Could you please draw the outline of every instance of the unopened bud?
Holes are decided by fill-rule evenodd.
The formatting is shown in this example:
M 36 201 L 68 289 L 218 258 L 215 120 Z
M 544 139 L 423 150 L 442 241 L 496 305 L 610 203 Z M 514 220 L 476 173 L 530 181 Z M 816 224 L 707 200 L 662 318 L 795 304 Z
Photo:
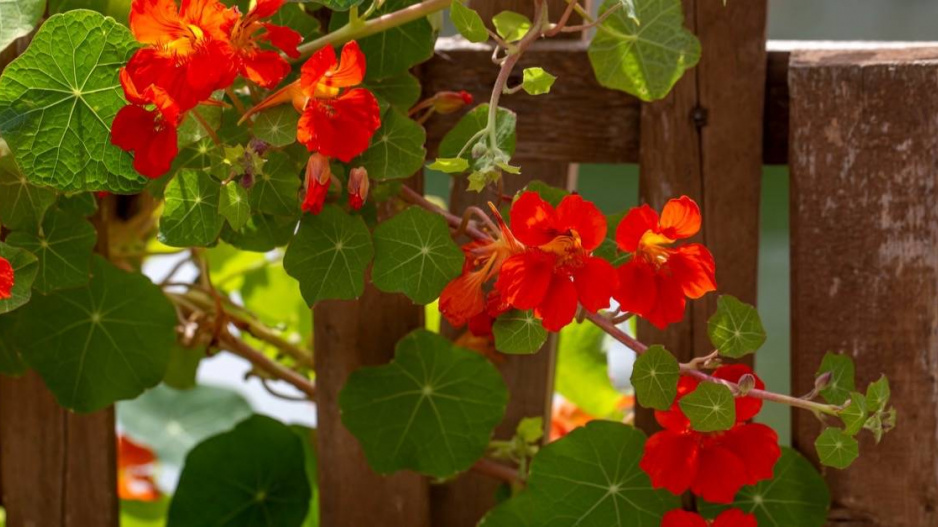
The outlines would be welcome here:
M 471 154 L 472 158 L 477 159 L 485 155 L 488 151 L 487 145 L 483 142 L 478 142 L 472 147 Z
M 370 183 L 367 171 L 364 167 L 358 167 L 352 169 L 349 175 L 347 188 L 349 197 L 349 205 L 354 210 L 359 210 L 364 204 L 367 198 L 370 186 Z
M 307 186 L 313 184 L 326 185 L 332 177 L 331 167 L 327 157 L 319 153 L 313 153 L 307 163 L 305 178 Z
M 742 397 L 748 395 L 749 392 L 755 388 L 756 382 L 755 376 L 747 373 L 740 377 L 737 383 L 739 387 L 739 393 L 738 395 Z
M 464 107 L 473 103 L 473 99 L 472 95 L 465 91 L 440 91 L 433 98 L 433 107 L 435 111 L 441 114 L 446 114 L 455 112 Z
M 816 378 L 814 390 L 818 392 L 828 387 L 832 378 L 833 372 L 829 371 L 821 375 Z

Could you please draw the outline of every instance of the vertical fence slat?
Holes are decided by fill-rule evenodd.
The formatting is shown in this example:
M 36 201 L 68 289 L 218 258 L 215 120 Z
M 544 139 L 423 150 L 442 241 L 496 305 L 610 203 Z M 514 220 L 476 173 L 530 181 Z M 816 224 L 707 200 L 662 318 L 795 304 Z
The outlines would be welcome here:
M 349 375 L 360 367 L 387 364 L 393 357 L 396 342 L 412 330 L 423 325 L 423 307 L 416 305 L 403 295 L 379 292 L 369 282 L 362 297 L 356 301 L 327 301 L 318 303 L 314 310 L 314 347 L 316 370 L 321 525 L 343 527 L 367 526 L 372 527 L 430 527 L 429 494 L 427 479 L 413 472 L 400 472 L 390 476 L 377 475 L 368 465 L 359 443 L 342 424 L 338 404 L 338 396 Z
M 659 210 L 668 199 L 686 194 L 698 201 L 704 214 L 703 235 L 696 238 L 706 243 L 716 258 L 719 290 L 751 303 L 756 300 L 759 212 L 764 100 L 766 77 L 766 0 L 730 2 L 724 7 L 720 2 L 685 0 L 685 25 L 697 34 L 703 49 L 700 65 L 686 74 L 668 97 L 661 101 L 643 106 L 641 122 L 640 181 L 642 200 Z M 643 322 L 639 323 L 639 335 L 643 340 L 662 343 L 683 360 L 709 352 L 712 348 L 706 334 L 706 320 L 715 308 L 716 295 L 711 294 L 688 309 L 685 321 L 662 332 Z M 650 412 L 639 410 L 636 423 L 647 429 L 655 427 Z
M 14 527 L 117 527 L 119 523 L 116 477 L 116 444 L 113 408 L 90 415 L 75 415 L 61 408 L 36 374 L 31 372 L 21 379 L 0 378 L 0 457 L 4 461 L 0 467 L 0 480 L 4 482 L 2 501 L 7 513 L 7 525 Z
M 794 393 L 809 392 L 820 360 L 826 351 L 847 353 L 858 362 L 857 384 L 864 387 L 884 372 L 892 383 L 892 401 L 899 413 L 898 427 L 877 446 L 866 432 L 861 433 L 859 460 L 846 471 L 825 470 L 834 501 L 832 522 L 851 527 L 922 527 L 938 525 L 938 440 L 938 401 L 938 170 L 938 99 L 934 96 L 938 71 L 938 48 L 884 52 L 793 52 L 790 74 L 791 103 L 792 311 L 793 347 L 792 362 Z M 794 411 L 795 446 L 812 458 L 820 423 L 812 415 Z

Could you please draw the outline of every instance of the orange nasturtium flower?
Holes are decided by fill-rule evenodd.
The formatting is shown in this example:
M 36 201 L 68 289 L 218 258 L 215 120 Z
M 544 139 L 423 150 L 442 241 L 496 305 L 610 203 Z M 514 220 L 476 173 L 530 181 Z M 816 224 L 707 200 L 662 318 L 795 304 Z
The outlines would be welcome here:
M 125 436 L 120 436 L 118 440 L 118 496 L 123 500 L 147 501 L 147 502 L 159 500 L 160 493 L 154 481 L 152 473 L 152 466 L 156 459 L 154 453 L 149 449 L 134 442 Z
M 238 58 L 240 75 L 269 90 L 281 82 L 291 71 L 290 65 L 277 51 L 261 49 L 259 43 L 265 40 L 292 58 L 298 58 L 300 54 L 297 48 L 303 37 L 293 29 L 261 21 L 272 16 L 285 4 L 286 0 L 258 0 L 253 8 L 243 17 L 239 16 L 231 31 L 231 42 Z
M 496 276 L 506 260 L 525 249 L 515 238 L 494 206 L 490 204 L 501 232 L 500 236 L 490 241 L 474 241 L 464 245 L 462 249 L 465 256 L 463 273 L 447 285 L 441 293 L 439 304 L 440 311 L 452 326 L 460 327 L 469 322 L 471 332 L 479 337 L 491 332 L 492 319 L 508 309 L 497 290 L 493 289 L 486 293 L 485 284 Z
M 0 300 L 9 299 L 12 295 L 12 289 L 14 285 L 14 271 L 12 265 L 7 259 L 0 257 Z
M 121 81 L 126 95 L 131 104 L 124 107 L 118 112 L 112 123 L 111 142 L 123 150 L 134 153 L 134 166 L 137 171 L 148 178 L 157 178 L 169 171 L 172 163 L 178 153 L 178 127 L 182 117 L 178 106 L 166 92 L 152 84 L 143 92 L 139 91 L 126 71 L 121 71 Z
M 696 299 L 716 289 L 714 257 L 703 244 L 691 243 L 676 247 L 668 247 L 676 241 L 691 237 L 700 230 L 702 220 L 698 205 L 688 196 L 667 202 L 660 217 L 648 204 L 630 210 L 617 227 L 616 238 L 619 249 L 631 254 L 631 259 L 618 269 L 619 287 L 614 296 L 623 310 L 638 314 L 660 329 L 683 318 L 687 298 Z
M 525 192 L 513 205 L 511 211 L 511 227 L 517 239 L 527 246 L 526 250 L 509 258 L 502 266 L 496 285 L 506 303 L 519 309 L 533 309 L 545 328 L 551 331 L 558 331 L 573 320 L 579 302 L 590 313 L 608 307 L 617 282 L 616 270 L 610 263 L 591 254 L 605 239 L 607 227 L 606 219 L 594 205 L 576 194 L 566 196 L 556 209 L 534 192 Z
M 363 81 L 366 69 L 365 57 L 356 42 L 352 41 L 344 45 L 339 60 L 331 46 L 326 46 L 315 53 L 303 66 L 300 79 L 276 92 L 252 109 L 245 117 L 264 109 L 289 102 L 302 114 L 298 124 L 297 139 L 313 152 L 348 163 L 367 149 L 374 134 L 381 125 L 379 105 L 374 95 L 366 89 L 358 87 Z

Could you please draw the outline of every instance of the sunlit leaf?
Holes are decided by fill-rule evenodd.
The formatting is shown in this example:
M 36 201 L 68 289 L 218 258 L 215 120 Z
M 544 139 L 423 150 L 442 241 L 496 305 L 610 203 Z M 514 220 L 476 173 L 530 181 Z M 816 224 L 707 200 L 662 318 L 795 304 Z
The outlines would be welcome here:
M 18 168 L 12 156 L 2 156 L 0 160 L 0 224 L 12 229 L 31 229 L 38 226 L 46 210 L 55 202 L 56 194 L 53 190 L 46 187 L 39 187 L 31 184 Z
M 454 26 L 461 35 L 469 41 L 477 43 L 486 41 L 490 38 L 484 22 L 479 14 L 474 10 L 464 4 L 461 0 L 457 0 L 450 5 L 450 19 Z
M 114 20 L 92 11 L 77 10 L 53 16 L 43 24 L 26 52 L 7 67 L 0 78 L 0 133 L 8 143 L 25 175 L 33 182 L 63 190 L 104 190 L 120 193 L 140 191 L 148 181 L 133 169 L 131 156 L 110 143 L 110 127 L 114 116 L 125 103 L 117 74 L 138 45 L 129 30 Z
M 467 469 L 484 454 L 495 426 L 502 420 L 509 395 L 500 374 L 484 356 L 452 345 L 446 338 L 423 330 L 416 330 L 398 342 L 394 359 L 389 365 L 363 368 L 352 373 L 339 397 L 343 423 L 360 442 L 370 465 L 375 471 L 385 474 L 404 469 L 410 469 L 435 477 L 448 477 Z
M 411 207 L 378 225 L 374 232 L 375 257 L 371 277 L 374 284 L 378 289 L 389 292 L 402 292 L 418 304 L 427 304 L 438 298 L 444 287 L 461 273 L 464 259 L 462 251 L 452 238 L 448 226 L 442 217 L 418 207 Z
M 236 231 L 241 230 L 249 220 L 251 213 L 248 194 L 244 188 L 237 182 L 230 182 L 221 186 L 219 197 L 219 212 L 227 221 L 229 226 Z
M 492 21 L 496 29 L 497 34 L 503 38 L 506 42 L 514 42 L 522 39 L 531 27 L 532 23 L 529 18 L 521 14 L 511 11 L 502 11 L 493 17 Z
M 552 75 L 540 67 L 533 67 L 523 69 L 523 79 L 522 86 L 525 92 L 531 95 L 538 95 L 548 93 L 556 80 L 556 76 Z

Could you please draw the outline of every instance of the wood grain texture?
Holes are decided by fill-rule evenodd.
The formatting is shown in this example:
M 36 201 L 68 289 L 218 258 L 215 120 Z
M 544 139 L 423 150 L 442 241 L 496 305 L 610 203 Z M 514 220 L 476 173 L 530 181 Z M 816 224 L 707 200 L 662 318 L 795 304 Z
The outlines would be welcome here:
M 321 521 L 323 525 L 339 527 L 397 527 L 401 526 L 430 527 L 427 480 L 416 473 L 400 472 L 390 476 L 380 476 L 369 467 L 358 442 L 342 424 L 338 403 L 338 395 L 350 374 L 361 367 L 386 364 L 392 359 L 396 342 L 412 330 L 422 325 L 422 307 L 416 306 L 403 295 L 382 293 L 369 284 L 362 297 L 356 301 L 326 301 L 318 303 L 314 310 L 314 343 L 316 370 Z
M 116 441 L 113 409 L 87 415 L 72 414 L 61 408 L 36 374 L 30 371 L 21 379 L 0 377 L 0 456 L 0 480 L 4 482 L 2 501 L 7 513 L 7 524 L 11 527 L 119 527 L 116 473 Z
M 861 435 L 861 458 L 845 471 L 825 470 L 834 501 L 831 524 L 854 527 L 922 527 L 938 525 L 938 439 L 938 331 L 938 124 L 935 88 L 938 77 L 938 48 L 913 50 L 793 53 L 790 78 L 792 105 L 791 170 L 793 389 L 795 393 L 809 392 L 819 362 L 826 351 L 847 353 L 857 361 L 857 381 L 863 387 L 885 372 L 892 384 L 892 401 L 899 413 L 899 425 L 877 447 L 866 432 Z M 819 425 L 814 416 L 794 411 L 795 445 L 812 458 Z
M 719 2 L 684 0 L 685 23 L 700 39 L 703 50 L 699 65 L 685 74 L 671 94 L 662 101 L 644 105 L 641 113 L 640 192 L 643 201 L 660 210 L 667 200 L 685 194 L 695 199 L 701 207 L 704 220 L 702 233 L 694 240 L 706 243 L 716 259 L 718 291 L 736 296 L 752 304 L 756 300 L 759 213 L 766 78 L 766 0 L 731 2 L 725 7 Z M 717 294 L 711 294 L 691 303 L 684 321 L 661 331 L 642 321 L 639 325 L 639 338 L 646 342 L 662 343 L 682 360 L 707 354 L 712 348 L 706 333 L 706 321 L 715 309 Z M 651 412 L 639 410 L 635 421 L 646 430 L 656 428 Z

